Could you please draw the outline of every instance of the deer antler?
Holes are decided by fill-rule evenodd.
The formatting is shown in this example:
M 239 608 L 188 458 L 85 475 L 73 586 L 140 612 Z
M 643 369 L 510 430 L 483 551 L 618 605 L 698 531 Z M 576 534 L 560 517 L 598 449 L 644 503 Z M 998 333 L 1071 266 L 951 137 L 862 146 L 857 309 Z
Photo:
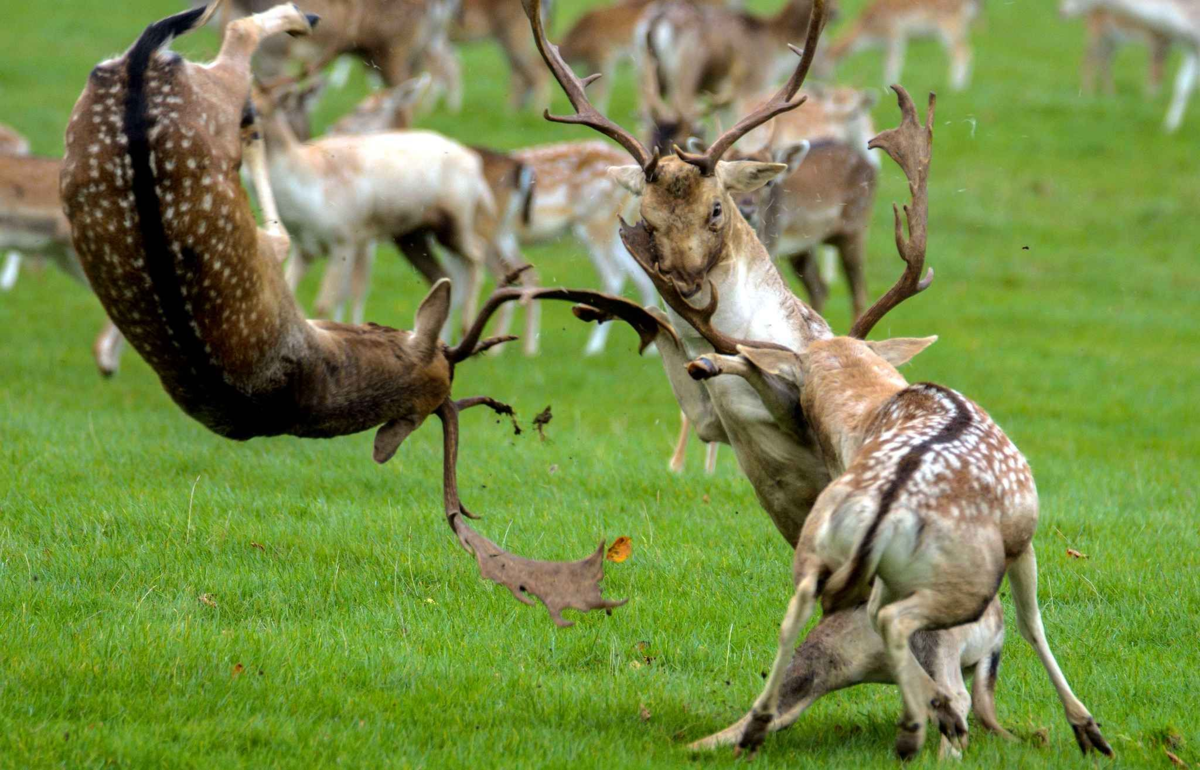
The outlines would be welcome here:
M 574 624 L 562 617 L 562 610 L 568 608 L 586 611 L 597 609 L 609 610 L 624 605 L 628 600 L 613 601 L 603 598 L 599 584 L 603 576 L 604 541 L 590 557 L 574 562 L 554 562 L 530 560 L 509 553 L 470 527 L 464 518 L 475 518 L 463 506 L 459 497 L 457 481 L 457 462 L 459 431 L 458 413 L 473 406 L 484 405 L 501 414 L 512 415 L 512 407 L 487 397 L 477 397 L 458 401 L 446 400 L 436 411 L 443 424 L 444 446 L 444 505 L 448 523 L 465 549 L 474 555 L 483 577 L 506 586 L 517 600 L 528 605 L 534 604 L 529 595 L 535 596 L 543 602 L 556 626 L 568 627 Z
M 728 355 L 738 355 L 737 345 L 784 350 L 789 348 L 767 341 L 750 341 L 728 336 L 716 329 L 711 322 L 718 306 L 719 298 L 716 285 L 709 280 L 710 300 L 705 308 L 694 308 L 680 294 L 672 281 L 663 276 L 653 258 L 654 242 L 643 221 L 632 227 L 622 219 L 620 230 L 621 238 L 628 251 L 651 279 L 659 293 L 671 308 L 699 332 L 713 347 L 716 351 Z
M 898 127 L 881 132 L 868 143 L 868 149 L 882 148 L 903 170 L 909 182 L 911 203 L 903 207 L 908 226 L 908 236 L 906 240 L 898 206 L 893 203 L 895 239 L 899 254 L 906 264 L 904 272 L 894 285 L 854 322 L 849 335 L 863 340 L 885 314 L 902 302 L 926 289 L 933 282 L 934 272 L 931 267 L 922 280 L 921 275 L 925 260 L 928 210 L 927 181 L 933 141 L 933 126 L 936 95 L 930 92 L 925 127 L 920 125 L 914 103 L 905 89 L 899 85 L 893 85 L 903 119 Z
M 521 0 L 524 10 L 531 23 L 536 45 L 543 59 L 563 89 L 576 113 L 572 116 L 552 116 L 547 108 L 544 113 L 545 119 L 554 122 L 589 126 L 615 141 L 627 150 L 642 169 L 647 179 L 652 181 L 659 158 L 658 150 L 651 154 L 633 134 L 618 125 L 595 109 L 585 94 L 586 87 L 601 76 L 598 72 L 580 80 L 562 58 L 557 46 L 549 42 L 544 31 L 541 15 L 541 0 Z
M 731 129 L 725 132 L 702 154 L 693 154 L 682 151 L 676 146 L 675 153 L 680 159 L 699 168 L 704 176 L 711 176 L 715 171 L 717 163 L 728 149 L 744 135 L 776 116 L 795 109 L 806 101 L 806 97 L 794 98 L 804 81 L 814 58 L 818 39 L 824 25 L 825 0 L 814 0 L 805 45 L 802 51 L 789 44 L 790 49 L 800 57 L 800 61 L 789 79 L 773 97 L 736 123 Z

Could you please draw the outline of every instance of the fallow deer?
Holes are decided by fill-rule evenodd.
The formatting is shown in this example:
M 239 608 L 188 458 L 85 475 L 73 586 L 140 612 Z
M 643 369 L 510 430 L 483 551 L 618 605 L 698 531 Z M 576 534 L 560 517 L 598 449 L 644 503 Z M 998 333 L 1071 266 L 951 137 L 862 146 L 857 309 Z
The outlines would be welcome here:
M 1065 16 L 1079 15 L 1098 9 L 1106 10 L 1141 24 L 1184 48 L 1184 58 L 1176 77 L 1172 99 L 1164 123 L 1165 131 L 1175 132 L 1182 123 L 1191 94 L 1195 90 L 1200 69 L 1200 5 L 1190 0 L 1063 0 L 1060 9 Z
M 727 162 L 720 158 L 742 136 L 773 117 L 801 106 L 795 97 L 812 62 L 822 22 L 825 0 L 814 0 L 813 15 L 799 65 L 773 99 L 723 133 L 703 154 L 683 152 L 664 158 L 646 148 L 637 138 L 599 112 L 588 100 L 584 88 L 597 77 L 578 78 L 547 39 L 538 14 L 538 0 L 522 0 L 542 58 L 567 95 L 576 114 L 546 117 L 552 121 L 587 126 L 609 137 L 626 149 L 637 163 L 614 168 L 610 173 L 640 199 L 641 223 L 622 227 L 622 239 L 666 302 L 678 336 L 659 332 L 655 338 L 666 374 L 678 402 L 703 440 L 730 443 L 761 504 L 783 536 L 793 548 L 816 499 L 832 478 L 811 430 L 796 422 L 779 422 L 749 382 L 732 376 L 697 382 L 688 375 L 687 363 L 709 351 L 736 356 L 739 344 L 749 339 L 785 351 L 803 351 L 816 342 L 834 337 L 828 323 L 790 292 L 771 259 L 735 206 L 731 195 L 754 189 L 784 170 L 784 165 L 749 161 Z M 930 277 L 911 286 L 907 274 L 861 318 L 889 307 L 899 292 L 912 293 L 927 286 Z M 906 159 L 900 164 L 907 174 L 914 172 Z M 908 95 L 898 87 L 902 108 Z M 925 200 L 922 175 L 918 198 Z M 866 614 L 865 606 L 845 611 Z M 827 625 L 841 612 L 822 618 Z M 840 643 L 840 634 L 833 632 L 834 647 Z
M 950 57 L 950 87 L 958 92 L 968 86 L 971 73 L 972 52 L 969 37 L 971 23 L 980 13 L 982 0 L 873 0 L 841 36 L 831 44 L 825 64 L 832 67 L 844 59 L 863 50 L 880 47 L 885 48 L 884 83 L 897 83 L 901 80 L 907 44 L 910 39 L 932 37 L 940 41 Z
M 1087 34 L 1086 50 L 1081 69 L 1082 87 L 1085 93 L 1094 94 L 1097 90 L 1097 81 L 1101 91 L 1106 94 L 1115 94 L 1112 66 L 1118 48 L 1124 43 L 1137 43 L 1148 47 L 1149 59 L 1146 82 L 1146 94 L 1151 95 L 1157 94 L 1161 87 L 1166 63 L 1170 51 L 1171 39 L 1124 15 L 1097 8 L 1084 15 Z M 1064 11 L 1064 16 L 1071 15 Z
M 250 110 L 250 59 L 261 39 L 276 33 L 308 34 L 317 19 L 288 4 L 228 23 L 216 61 L 198 65 L 166 50 L 170 40 L 201 25 L 217 6 L 181 13 L 150 25 L 126 53 L 95 66 L 68 123 L 61 185 L 63 202 L 80 262 L 109 316 L 158 375 L 165 390 L 186 414 L 221 436 L 237 440 L 285 434 L 313 438 L 352 434 L 376 427 L 374 460 L 385 463 L 431 413 L 442 419 L 444 434 L 443 502 L 448 522 L 464 548 L 475 555 L 483 576 L 505 585 L 523 603 L 539 597 L 560 626 L 564 607 L 585 610 L 618 606 L 600 595 L 603 547 L 586 560 L 567 564 L 524 560 L 507 553 L 468 526 L 456 483 L 459 411 L 479 404 L 507 414 L 512 408 L 486 397 L 453 400 L 450 393 L 456 365 L 500 340 L 481 338 L 483 324 L 503 303 L 537 298 L 588 302 L 588 318 L 617 316 L 638 328 L 644 344 L 670 331 L 631 302 L 590 292 L 504 289 L 494 293 L 457 348 L 439 344 L 438 331 L 449 316 L 450 284 L 440 280 L 418 308 L 413 331 L 305 320 L 279 268 L 290 244 L 270 191 L 262 141 Z M 267 226 L 259 229 L 238 175 L 244 158 Z
M 709 94 L 715 108 L 731 106 L 738 94 L 757 93 L 772 84 L 790 68 L 786 43 L 805 34 L 811 13 L 812 0 L 788 0 L 780 11 L 768 18 L 717 6 L 697 5 L 686 0 L 668 0 L 650 7 L 634 32 L 642 63 L 641 103 L 654 122 L 651 146 L 666 154 L 673 142 L 683 143 L 698 126 L 701 115 L 699 100 L 703 93 Z
M 0 152 L 0 253 L 6 253 L 6 261 L 0 279 L 0 289 L 9 290 L 15 283 L 23 256 L 47 260 L 85 287 L 90 286 L 71 243 L 69 223 L 63 213 L 63 204 L 57 186 L 63 163 L 59 159 Z M 119 367 L 124 340 L 117 328 L 107 319 L 93 343 L 93 355 L 97 368 L 103 376 L 112 376 Z
M 533 48 L 527 24 L 519 5 L 511 0 L 461 0 L 458 11 L 450 28 L 450 40 L 455 43 L 469 43 L 491 38 L 499 44 L 508 62 L 510 70 L 510 101 L 513 107 L 520 109 L 530 106 L 539 109 L 549 103 L 549 82 Z M 552 15 L 552 7 L 548 4 L 543 8 L 548 17 Z
M 27 138 L 10 126 L 0 123 L 0 154 L 15 155 L 28 155 L 30 151 L 30 144 Z

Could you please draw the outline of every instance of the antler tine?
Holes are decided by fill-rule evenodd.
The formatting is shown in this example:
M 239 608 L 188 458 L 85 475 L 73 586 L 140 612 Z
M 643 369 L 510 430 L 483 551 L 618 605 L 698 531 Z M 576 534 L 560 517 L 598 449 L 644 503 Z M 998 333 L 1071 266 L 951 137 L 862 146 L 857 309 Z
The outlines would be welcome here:
M 717 163 L 728 149 L 748 132 L 779 115 L 792 110 L 804 103 L 806 97 L 795 98 L 806 77 L 814 58 L 818 39 L 824 25 L 825 0 L 814 0 L 805 44 L 803 51 L 790 44 L 790 49 L 800 57 L 800 61 L 788 80 L 771 99 L 740 120 L 728 131 L 720 135 L 704 154 L 692 154 L 675 150 L 680 159 L 698 167 L 704 176 L 711 176 L 715 171 Z
M 615 141 L 627 150 L 643 170 L 648 180 L 653 177 L 659 158 L 659 152 L 650 153 L 634 135 L 599 112 L 590 102 L 585 93 L 586 87 L 601 76 L 598 72 L 581 80 L 561 57 L 558 47 L 546 38 L 541 16 L 540 0 L 522 0 L 522 6 L 531 24 L 536 45 L 543 59 L 566 94 L 577 115 L 561 116 L 551 115 L 548 109 L 544 112 L 545 119 L 553 122 L 584 125 L 592 128 Z
M 932 152 L 934 114 L 937 95 L 930 92 L 925 125 L 920 125 L 914 103 L 902 85 L 893 85 L 902 115 L 900 126 L 880 133 L 867 144 L 869 149 L 882 148 L 903 170 L 909 182 L 911 203 L 903 207 L 908 226 L 908 236 L 906 240 L 899 208 L 893 203 L 895 237 L 898 253 L 906 264 L 903 274 L 894 285 L 854 322 L 849 336 L 863 339 L 886 313 L 905 300 L 925 290 L 933 282 L 934 272 L 931 267 L 922 279 L 926 253 L 928 208 L 927 181 Z

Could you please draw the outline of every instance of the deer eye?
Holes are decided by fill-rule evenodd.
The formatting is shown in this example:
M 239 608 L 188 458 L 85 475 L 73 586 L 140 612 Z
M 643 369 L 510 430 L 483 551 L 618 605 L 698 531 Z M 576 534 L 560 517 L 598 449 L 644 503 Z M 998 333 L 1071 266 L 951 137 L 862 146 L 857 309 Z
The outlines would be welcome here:
M 710 224 L 715 224 L 720 221 L 723 211 L 722 205 L 720 201 L 716 201 L 713 205 L 710 216 Z

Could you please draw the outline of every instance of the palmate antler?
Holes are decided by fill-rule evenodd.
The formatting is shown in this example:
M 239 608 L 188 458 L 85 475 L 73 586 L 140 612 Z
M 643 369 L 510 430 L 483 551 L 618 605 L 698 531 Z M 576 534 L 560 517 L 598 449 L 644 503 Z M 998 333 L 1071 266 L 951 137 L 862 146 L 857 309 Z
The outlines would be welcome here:
M 475 556 L 482 576 L 507 587 L 518 601 L 532 606 L 531 595 L 542 601 L 554 622 L 562 628 L 574 625 L 560 614 L 568 607 L 582 611 L 601 609 L 608 611 L 625 604 L 627 600 L 607 600 L 602 595 L 599 583 L 603 578 L 604 541 L 588 558 L 572 562 L 537 561 L 513 555 L 470 527 L 465 519 L 476 518 L 461 502 L 457 481 L 457 466 L 459 435 L 459 412 L 475 406 L 486 406 L 501 415 L 514 416 L 512 407 L 489 397 L 483 396 L 459 400 L 446 399 L 435 412 L 442 421 L 444 442 L 443 499 L 447 521 L 464 548 Z M 590 291 L 555 288 L 525 290 L 504 288 L 494 292 L 458 346 L 443 350 L 452 366 L 510 337 L 495 337 L 481 340 L 483 330 L 492 314 L 506 302 L 551 299 L 580 303 L 573 310 L 582 320 L 602 322 L 618 317 L 638 331 L 642 350 L 663 332 L 678 340 L 673 328 L 634 303 L 619 297 Z
M 932 152 L 934 118 L 936 95 L 930 92 L 925 125 L 920 126 L 914 103 L 905 89 L 899 85 L 893 85 L 903 119 L 898 127 L 881 132 L 868 143 L 868 149 L 882 148 L 903 170 L 909 182 L 911 203 L 903 207 L 908 226 L 908 236 L 906 240 L 898 206 L 893 204 L 895 238 L 898 252 L 906 264 L 905 270 L 896 283 L 854 322 L 849 336 L 863 339 L 886 313 L 905 300 L 925 290 L 933 282 L 934 272 L 931 267 L 922 280 L 927 240 L 928 199 L 927 182 Z

